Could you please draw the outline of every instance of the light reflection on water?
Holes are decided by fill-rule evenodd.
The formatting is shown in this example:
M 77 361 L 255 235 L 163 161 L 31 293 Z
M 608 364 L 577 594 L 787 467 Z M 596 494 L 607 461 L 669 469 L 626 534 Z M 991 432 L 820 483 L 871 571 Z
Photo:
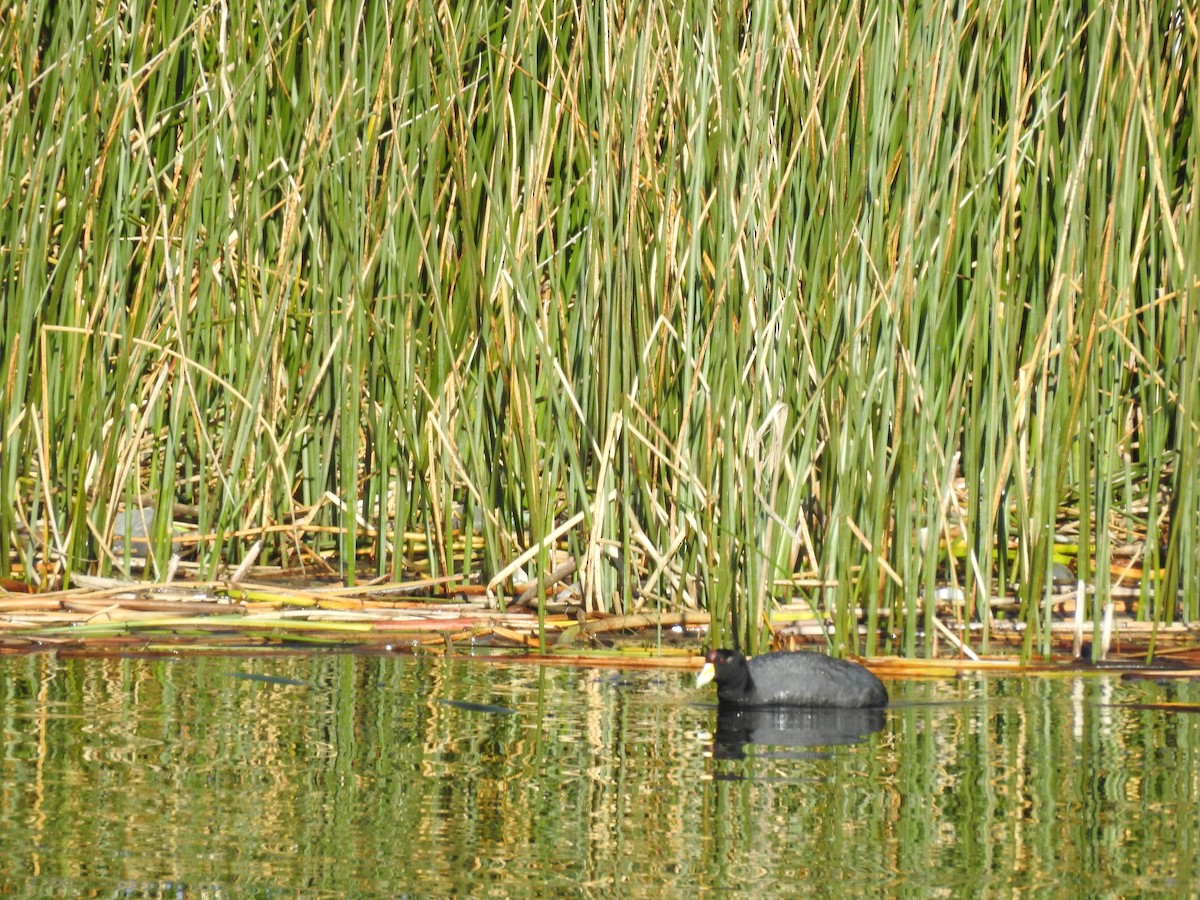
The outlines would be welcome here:
M 301 657 L 79 660 L 44 656 L 0 657 L 0 892 L 33 895 L 441 894 L 471 893 L 653 896 L 698 892 L 1022 892 L 1068 885 L 1082 893 L 1179 891 L 1193 884 L 1199 839 L 1197 771 L 1200 717 L 1120 704 L 1198 700 L 1197 685 L 1123 682 L 1113 676 L 989 677 L 889 683 L 894 705 L 881 716 L 719 717 L 709 694 L 691 690 L 691 675 L 484 664 L 476 661 L 335 655 Z

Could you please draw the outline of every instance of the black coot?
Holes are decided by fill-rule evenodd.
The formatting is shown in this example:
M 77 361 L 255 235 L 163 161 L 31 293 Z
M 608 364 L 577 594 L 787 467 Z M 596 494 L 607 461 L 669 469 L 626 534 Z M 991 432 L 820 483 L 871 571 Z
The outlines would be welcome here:
M 716 679 L 719 704 L 723 706 L 750 708 L 780 706 L 838 708 L 886 707 L 889 695 L 881 681 L 861 665 L 812 652 L 780 652 L 764 654 L 748 660 L 740 652 L 716 648 L 707 653 L 705 665 L 697 677 L 696 686 L 700 687 Z

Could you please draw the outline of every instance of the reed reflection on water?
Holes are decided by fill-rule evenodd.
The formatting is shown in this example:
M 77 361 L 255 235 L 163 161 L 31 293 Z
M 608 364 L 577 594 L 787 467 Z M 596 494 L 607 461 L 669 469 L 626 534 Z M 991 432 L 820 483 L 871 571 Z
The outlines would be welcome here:
M 888 683 L 893 705 L 886 710 L 719 712 L 708 696 L 689 687 L 692 675 L 492 665 L 482 661 L 318 654 L 275 658 L 65 659 L 47 655 L 1 657 L 0 892 L 25 894 L 318 892 L 443 894 L 492 888 L 507 895 L 624 893 L 633 896 L 754 886 L 755 891 L 1032 890 L 1066 883 L 1083 893 L 1177 891 L 1194 884 L 1200 825 L 1197 820 L 1198 718 L 1186 713 L 1124 705 L 1197 700 L 1196 685 L 1123 682 L 1113 676 L 976 678 Z

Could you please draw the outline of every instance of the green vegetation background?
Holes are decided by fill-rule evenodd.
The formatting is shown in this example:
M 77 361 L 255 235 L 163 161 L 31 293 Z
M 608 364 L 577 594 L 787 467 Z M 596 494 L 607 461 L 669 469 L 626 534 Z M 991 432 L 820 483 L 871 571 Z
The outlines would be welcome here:
M 834 618 L 843 647 L 911 652 L 936 611 L 921 598 L 949 579 L 962 590 L 986 648 L 990 597 L 1017 589 L 1032 648 L 1046 648 L 1054 535 L 1071 531 L 1095 615 L 1107 600 L 1114 552 L 1143 569 L 1141 617 L 1200 616 L 1200 353 L 1196 304 L 1200 250 L 1197 20 L 1193 7 L 1171 3 L 511 3 L 57 3 L 17 0 L 0 16 L 0 300 L 4 311 L 0 345 L 0 566 L 29 576 L 114 567 L 112 529 L 122 507 L 157 507 L 151 574 L 162 574 L 181 505 L 199 528 L 202 569 L 238 559 L 265 532 L 268 560 L 290 557 L 329 527 L 343 561 L 368 551 L 380 571 L 474 572 L 486 582 L 530 547 L 529 573 L 546 578 L 556 542 L 576 559 L 586 604 L 616 611 L 700 604 L 715 614 L 720 639 L 756 644 L 767 604 L 800 595 Z

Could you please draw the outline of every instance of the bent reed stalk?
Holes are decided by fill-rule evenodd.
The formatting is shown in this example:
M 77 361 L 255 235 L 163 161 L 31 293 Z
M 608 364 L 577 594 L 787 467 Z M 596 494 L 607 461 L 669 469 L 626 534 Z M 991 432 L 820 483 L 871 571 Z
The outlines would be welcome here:
M 487 581 L 528 550 L 528 577 L 547 581 L 564 552 L 578 562 L 578 592 L 587 608 L 626 613 L 703 606 L 714 616 L 714 645 L 763 646 L 767 613 L 779 600 L 804 599 L 832 622 L 835 651 L 921 653 L 947 582 L 966 644 L 987 651 L 993 599 L 1015 592 L 1029 655 L 1048 653 L 1055 540 L 1069 533 L 1096 624 L 1123 571 L 1140 570 L 1139 617 L 1160 622 L 1200 618 L 1200 352 L 1196 306 L 1200 244 L 1197 19 L 1187 4 L 947 4 L 601 3 L 129 4 L 17 0 L 0 21 L 5 90 L 0 98 L 0 362 L 0 567 L 30 580 L 125 565 L 112 536 L 122 509 L 153 504 L 150 573 L 164 574 L 181 505 L 198 532 L 201 573 L 241 558 L 261 533 L 264 558 L 284 562 L 335 552 L 351 581 L 358 555 L 395 578 L 411 566 Z

